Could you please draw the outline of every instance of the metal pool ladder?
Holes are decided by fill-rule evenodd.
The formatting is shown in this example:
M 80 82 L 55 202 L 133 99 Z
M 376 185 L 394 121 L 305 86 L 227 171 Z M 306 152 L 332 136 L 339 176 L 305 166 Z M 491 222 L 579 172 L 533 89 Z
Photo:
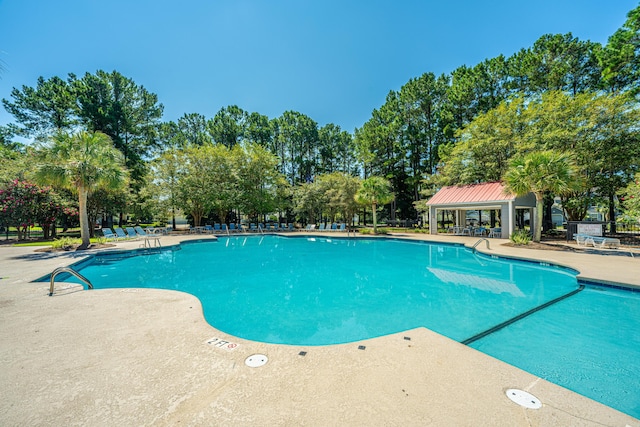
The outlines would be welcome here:
M 486 248 L 489 249 L 490 249 L 490 243 L 488 239 L 486 238 L 480 238 L 472 247 L 472 251 L 474 252 L 476 251 L 476 247 L 483 241 L 487 242 L 486 243 Z
M 88 289 L 93 289 L 93 286 L 89 280 L 76 271 L 70 267 L 57 267 L 51 274 L 50 285 L 50 289 L 49 296 L 52 296 L 54 289 L 54 283 L 56 275 L 64 272 L 69 273 L 76 277 L 88 286 Z

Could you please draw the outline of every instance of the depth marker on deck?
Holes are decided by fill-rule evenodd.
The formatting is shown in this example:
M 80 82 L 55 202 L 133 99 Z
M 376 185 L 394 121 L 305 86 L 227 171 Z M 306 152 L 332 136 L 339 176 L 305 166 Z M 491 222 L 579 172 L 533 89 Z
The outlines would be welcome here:
M 232 351 L 239 347 L 239 344 L 231 342 L 215 337 L 212 338 L 206 341 L 206 344 L 214 346 L 214 347 L 223 349 L 228 351 Z

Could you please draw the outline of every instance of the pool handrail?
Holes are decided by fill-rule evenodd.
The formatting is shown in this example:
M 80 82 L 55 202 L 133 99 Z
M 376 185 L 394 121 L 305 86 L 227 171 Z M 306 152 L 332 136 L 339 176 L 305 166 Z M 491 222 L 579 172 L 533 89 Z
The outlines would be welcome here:
M 52 296 L 54 291 L 54 283 L 56 275 L 60 273 L 65 272 L 69 273 L 76 277 L 88 286 L 88 289 L 93 289 L 93 286 L 89 280 L 79 273 L 70 267 L 57 267 L 51 274 L 50 285 L 50 289 L 49 296 Z
M 477 245 L 484 241 L 486 242 L 486 247 L 489 251 L 490 249 L 490 243 L 488 239 L 486 238 L 480 238 L 472 247 L 472 251 L 475 252 L 476 250 Z

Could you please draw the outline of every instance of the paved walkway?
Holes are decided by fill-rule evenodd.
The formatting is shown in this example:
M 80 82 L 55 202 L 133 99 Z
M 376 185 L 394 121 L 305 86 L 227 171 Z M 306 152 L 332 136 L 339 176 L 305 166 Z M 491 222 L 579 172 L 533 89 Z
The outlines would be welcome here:
M 199 300 L 181 292 L 150 289 L 116 289 L 84 291 L 78 286 L 58 283 L 53 297 L 48 297 L 48 283 L 30 281 L 83 257 L 75 252 L 52 254 L 34 252 L 34 248 L 1 246 L 0 251 L 0 359 L 0 426 L 115 426 L 209 426 L 216 425 L 295 426 L 299 425 L 400 426 L 640 426 L 640 421 L 525 372 L 423 328 L 356 343 L 313 347 L 274 345 L 248 341 L 222 333 L 205 322 Z M 523 249 L 500 246 L 505 241 L 491 240 L 491 249 L 479 248 L 483 251 L 555 262 L 576 268 L 585 277 L 640 285 L 640 258 Z M 505 389 L 517 388 L 529 391 L 544 403 L 540 410 L 524 409 L 505 398 Z M 244 364 L 246 357 L 259 353 L 268 356 L 268 364 L 252 369 Z M 404 236 L 472 244 L 478 239 L 446 236 Z M 172 237 L 162 237 L 165 246 L 187 238 L 212 238 L 200 236 Z M 138 247 L 139 241 L 116 244 L 118 249 Z M 238 344 L 230 350 L 228 343 Z

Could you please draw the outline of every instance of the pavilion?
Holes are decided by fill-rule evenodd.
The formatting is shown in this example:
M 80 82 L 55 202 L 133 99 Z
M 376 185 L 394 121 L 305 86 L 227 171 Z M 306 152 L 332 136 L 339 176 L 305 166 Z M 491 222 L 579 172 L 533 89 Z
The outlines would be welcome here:
M 504 185 L 500 182 L 492 182 L 490 183 L 474 184 L 459 186 L 446 186 L 441 189 L 426 203 L 429 208 L 429 219 L 430 234 L 438 234 L 438 213 L 446 211 L 453 211 L 453 223 L 459 226 L 466 226 L 467 220 L 467 211 L 477 211 L 479 215 L 478 222 L 483 223 L 482 211 L 490 211 L 491 226 L 499 222 L 501 231 L 498 237 L 509 238 L 516 228 L 516 222 L 517 215 L 522 215 L 527 211 L 532 222 L 534 218 L 533 214 L 536 204 L 535 195 L 530 193 L 522 197 L 518 197 L 506 191 Z M 532 223 L 532 229 L 536 225 Z

